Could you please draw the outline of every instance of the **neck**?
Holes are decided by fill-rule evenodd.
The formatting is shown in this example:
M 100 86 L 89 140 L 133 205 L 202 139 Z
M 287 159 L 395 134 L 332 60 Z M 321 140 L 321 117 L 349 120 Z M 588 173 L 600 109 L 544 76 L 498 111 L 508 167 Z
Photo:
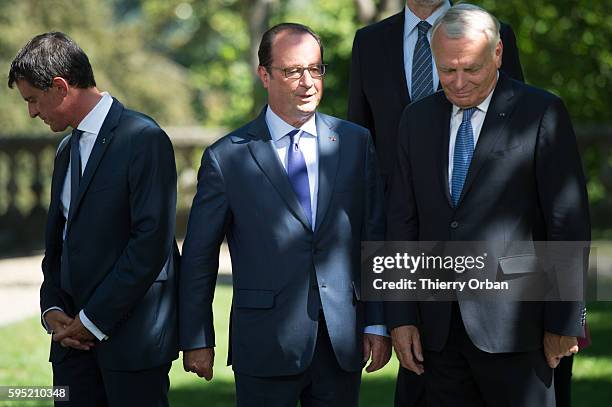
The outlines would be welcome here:
M 96 87 L 86 88 L 87 89 L 72 88 L 71 92 L 75 92 L 72 109 L 74 117 L 70 124 L 71 127 L 76 129 L 81 122 L 97 104 L 102 97 L 101 93 Z
M 414 0 L 407 0 L 406 3 L 407 7 L 421 20 L 425 20 L 431 16 L 435 11 L 437 9 L 442 5 L 442 2 L 434 5 L 427 5 L 419 4 Z
M 311 118 L 314 114 L 314 112 L 303 116 L 295 117 L 290 117 L 280 112 L 276 109 L 269 105 L 267 106 L 279 117 L 284 121 L 289 124 L 295 128 L 299 128 Z

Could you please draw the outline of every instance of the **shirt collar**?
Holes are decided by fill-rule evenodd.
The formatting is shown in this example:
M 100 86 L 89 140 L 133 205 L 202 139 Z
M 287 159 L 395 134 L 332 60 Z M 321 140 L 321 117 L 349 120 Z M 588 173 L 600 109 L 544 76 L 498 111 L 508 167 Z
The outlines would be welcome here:
M 283 120 L 268 106 L 266 110 L 265 118 L 272 140 L 276 142 L 283 138 L 286 134 L 295 129 L 294 127 Z M 299 129 L 315 137 L 317 136 L 315 114 L 313 114 Z
M 102 92 L 102 97 L 94 107 L 77 126 L 77 129 L 81 130 L 84 132 L 98 135 L 113 102 L 111 95 L 107 92 Z
M 477 110 L 484 112 L 486 114 L 492 98 L 492 96 L 497 86 L 497 82 L 496 85 L 491 91 L 488 95 L 480 104 L 476 106 Z M 453 107 L 452 112 L 453 116 L 462 112 L 461 108 L 453 104 Z M 497 71 L 497 81 L 499 81 L 499 71 Z
M 421 20 L 421 19 L 414 14 L 406 4 L 405 8 L 404 31 L 404 37 L 407 37 L 417 26 Z M 447 10 L 451 7 L 449 2 L 445 1 L 424 21 L 426 21 L 433 26 L 436 20 Z

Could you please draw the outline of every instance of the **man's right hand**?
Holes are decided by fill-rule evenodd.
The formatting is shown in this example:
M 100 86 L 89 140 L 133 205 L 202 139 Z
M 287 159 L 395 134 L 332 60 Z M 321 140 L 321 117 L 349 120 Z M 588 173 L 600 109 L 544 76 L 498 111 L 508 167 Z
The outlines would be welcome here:
M 45 313 L 44 318 L 47 325 L 52 331 L 54 336 L 65 331 L 68 326 L 73 322 L 73 318 L 70 317 L 62 311 L 55 309 Z M 60 341 L 60 345 L 64 347 L 69 347 L 81 350 L 90 350 L 94 345 L 94 341 L 81 341 L 67 336 Z
M 183 352 L 183 364 L 185 372 L 194 372 L 200 377 L 204 377 L 207 381 L 211 380 L 213 376 L 214 354 L 214 348 L 201 348 Z
M 412 371 L 419 375 L 424 373 L 422 350 L 419 331 L 417 327 L 413 325 L 405 325 L 403 326 L 399 326 L 391 330 L 392 343 L 398 358 L 402 367 Z

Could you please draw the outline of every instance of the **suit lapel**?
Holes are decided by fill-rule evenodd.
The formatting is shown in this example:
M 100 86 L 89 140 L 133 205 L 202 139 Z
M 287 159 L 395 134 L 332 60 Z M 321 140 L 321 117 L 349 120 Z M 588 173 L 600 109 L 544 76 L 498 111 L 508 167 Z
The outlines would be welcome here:
M 432 134 L 438 134 L 441 145 L 437 149 L 442 153 L 438 161 L 439 165 L 439 173 L 441 186 L 443 190 L 443 193 L 446 198 L 448 205 L 452 208 L 452 202 L 449 189 L 448 169 L 449 161 L 450 126 L 450 122 L 452 110 L 452 105 L 446 98 L 443 93 L 439 93 L 440 98 L 439 100 L 440 106 L 439 110 L 433 108 L 432 113 L 433 117 L 431 121 L 435 125 Z M 434 111 L 441 111 L 442 113 L 438 118 Z
M 391 74 L 393 78 L 393 83 L 397 84 L 396 89 L 398 90 L 402 106 L 404 106 L 410 103 L 410 98 L 407 87 L 404 63 L 404 12 L 403 10 L 391 18 L 387 36 L 387 38 L 390 40 L 386 42 L 387 54 L 389 58 Z
M 123 105 L 114 99 L 111 108 L 108 113 L 97 137 L 93 148 L 88 160 L 79 186 L 79 190 L 74 210 L 71 208 L 68 220 L 68 229 L 70 228 L 72 219 L 78 210 L 83 197 L 114 135 L 113 131 L 117 125 L 120 117 L 124 109 Z
M 469 169 L 460 200 L 458 204 L 459 205 L 468 192 L 482 166 L 486 161 L 497 141 L 503 135 L 507 119 L 514 107 L 513 100 L 514 93 L 510 81 L 504 75 L 500 73 L 497 85 L 492 97 L 480 134 Z
M 332 127 L 323 116 L 317 113 L 316 120 L 319 161 L 318 186 L 317 201 L 316 230 L 320 227 L 329 206 L 334 188 L 339 159 L 340 138 L 338 134 L 334 131 Z
M 248 143 L 248 147 L 255 161 L 285 202 L 295 217 L 298 218 L 307 229 L 312 230 L 311 225 L 302 208 L 289 181 L 287 174 L 280 161 L 274 147 L 265 119 L 265 114 L 266 108 L 262 112 L 252 123 L 248 131 L 249 134 L 253 137 L 252 141 Z

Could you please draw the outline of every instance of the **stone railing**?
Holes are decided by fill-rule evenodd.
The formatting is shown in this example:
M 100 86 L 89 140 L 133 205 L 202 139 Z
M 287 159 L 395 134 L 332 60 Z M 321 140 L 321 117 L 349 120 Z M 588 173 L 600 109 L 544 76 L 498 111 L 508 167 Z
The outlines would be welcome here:
M 49 205 L 51 177 L 56 149 L 61 137 L 0 137 L 0 257 L 4 257 L 31 253 L 44 249 L 44 233 L 46 214 Z M 176 233 L 178 237 L 184 236 L 190 206 L 196 189 L 198 168 L 204 148 L 226 133 L 225 129 L 213 129 L 197 127 L 169 127 L 165 129 L 173 142 L 178 172 L 178 195 Z
M 50 193 L 50 182 L 55 152 L 60 138 L 34 137 L 4 138 L 0 136 L 0 257 L 29 253 L 41 250 L 44 246 L 44 228 Z M 592 196 L 592 213 L 593 227 L 600 230 L 612 228 L 612 124 L 599 126 L 581 126 L 577 128 L 578 141 L 590 180 L 589 192 Z M 196 189 L 197 173 L 204 147 L 226 133 L 225 129 L 170 127 L 166 129 L 172 140 L 174 146 L 178 172 L 178 193 L 176 235 L 180 238 L 184 235 L 190 206 Z

